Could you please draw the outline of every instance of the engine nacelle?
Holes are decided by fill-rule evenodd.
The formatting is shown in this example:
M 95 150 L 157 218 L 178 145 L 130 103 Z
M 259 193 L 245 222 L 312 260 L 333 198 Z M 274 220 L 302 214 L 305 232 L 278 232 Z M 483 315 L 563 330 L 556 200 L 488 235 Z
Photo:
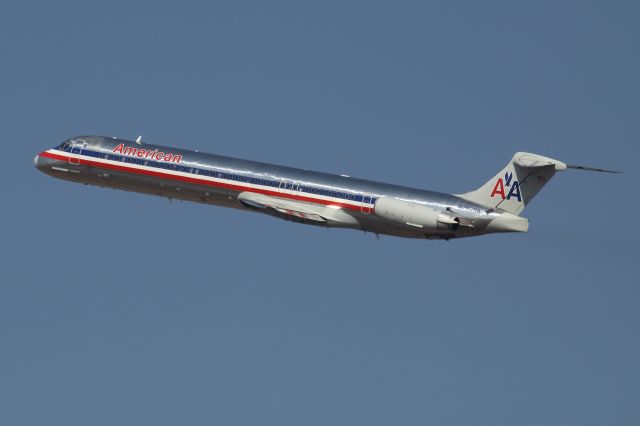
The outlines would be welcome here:
M 456 217 L 449 215 L 437 210 L 432 207 L 412 202 L 383 197 L 378 199 L 375 204 L 375 215 L 386 220 L 405 226 L 424 229 L 426 231 L 455 231 L 460 226 L 460 220 Z

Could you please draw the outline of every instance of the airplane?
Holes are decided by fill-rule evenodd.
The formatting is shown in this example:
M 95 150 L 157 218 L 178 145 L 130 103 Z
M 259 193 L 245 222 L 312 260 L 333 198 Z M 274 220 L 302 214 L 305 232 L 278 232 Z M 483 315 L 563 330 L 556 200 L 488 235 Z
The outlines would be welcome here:
M 51 176 L 69 181 L 221 206 L 258 212 L 295 222 L 326 227 L 347 228 L 391 236 L 428 239 L 448 239 L 508 232 L 527 232 L 529 225 L 528 219 L 520 216 L 525 207 L 556 172 L 571 169 L 618 173 L 613 171 L 569 164 L 540 155 L 523 152 L 517 152 L 502 170 L 475 191 L 454 195 L 325 173 L 240 159 L 163 146 L 143 143 L 140 136 L 136 141 L 102 136 L 82 136 L 69 139 L 35 156 L 34 164 L 37 169 Z

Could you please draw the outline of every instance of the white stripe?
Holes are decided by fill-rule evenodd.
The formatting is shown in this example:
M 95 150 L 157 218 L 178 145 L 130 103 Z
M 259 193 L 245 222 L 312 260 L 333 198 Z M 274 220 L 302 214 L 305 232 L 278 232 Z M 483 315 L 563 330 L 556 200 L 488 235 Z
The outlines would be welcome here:
M 189 173 L 161 168 L 128 163 L 124 163 L 120 161 L 103 159 L 79 154 L 73 154 L 55 149 L 50 149 L 46 151 L 53 154 L 69 156 L 75 160 L 79 159 L 106 164 L 140 170 L 156 172 L 172 175 L 203 180 L 255 189 L 268 190 L 268 191 L 330 201 L 337 201 L 344 204 L 348 204 L 357 207 L 362 207 L 371 208 L 374 204 L 355 201 L 298 191 L 285 190 L 268 186 L 249 183 L 202 175 L 201 174 Z M 122 157 L 131 158 L 137 158 L 132 156 L 121 155 Z M 139 158 L 142 160 L 148 160 L 144 158 Z M 280 180 L 274 177 L 273 180 Z M 153 162 L 158 160 L 149 160 Z M 186 166 L 192 168 L 198 167 Z

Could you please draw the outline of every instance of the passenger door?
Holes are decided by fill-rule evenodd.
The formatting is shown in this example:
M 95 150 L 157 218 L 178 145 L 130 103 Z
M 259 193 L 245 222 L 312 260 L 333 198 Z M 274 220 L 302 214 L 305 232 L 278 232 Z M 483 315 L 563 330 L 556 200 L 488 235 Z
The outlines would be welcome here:
M 368 193 L 364 193 L 362 198 L 361 211 L 364 214 L 371 214 L 372 210 L 371 206 L 370 205 L 372 201 L 372 194 Z
M 80 159 L 79 157 L 82 153 L 87 144 L 83 139 L 78 139 L 70 141 L 70 149 L 69 164 L 74 165 L 80 165 Z

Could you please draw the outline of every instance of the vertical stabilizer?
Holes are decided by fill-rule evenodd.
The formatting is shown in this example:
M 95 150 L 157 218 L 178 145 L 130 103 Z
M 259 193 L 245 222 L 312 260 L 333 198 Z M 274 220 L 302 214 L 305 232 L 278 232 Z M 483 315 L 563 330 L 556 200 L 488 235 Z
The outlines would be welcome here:
M 524 208 L 554 175 L 556 171 L 564 170 L 568 167 L 565 163 L 546 157 L 530 153 L 518 152 L 513 157 L 511 161 L 496 175 L 477 190 L 468 193 L 456 195 L 462 198 L 489 208 L 508 212 L 514 214 L 519 215 Z

